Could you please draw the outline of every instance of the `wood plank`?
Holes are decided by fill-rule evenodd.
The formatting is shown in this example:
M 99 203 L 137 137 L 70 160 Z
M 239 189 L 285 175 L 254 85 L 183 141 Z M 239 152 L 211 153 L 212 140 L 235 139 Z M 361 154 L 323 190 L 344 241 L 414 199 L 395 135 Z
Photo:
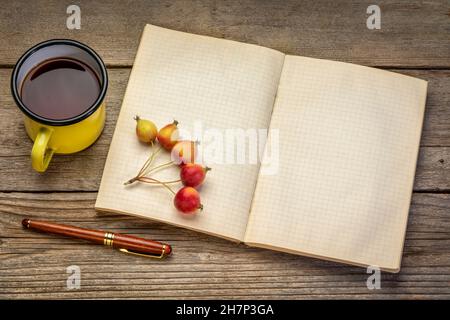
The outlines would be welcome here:
M 381 9 L 381 30 L 370 30 L 366 27 L 367 7 L 372 3 L 362 0 L 355 0 L 343 2 L 332 2 L 324 0 L 284 1 L 233 0 L 229 1 L 138 0 L 131 2 L 118 0 L 110 1 L 76 1 L 81 9 L 81 30 L 67 30 L 66 25 L 68 3 L 56 0 L 38 1 L 18 0 L 0 8 L 0 25 L 2 45 L 0 49 L 1 65 L 13 65 L 24 51 L 38 42 L 52 38 L 70 38 L 82 41 L 97 50 L 109 65 L 132 65 L 143 26 L 149 23 L 173 29 L 267 46 L 289 54 L 339 60 L 373 66 L 421 67 L 450 68 L 449 14 L 446 0 L 413 1 L 376 1 Z
M 450 194 L 414 194 L 412 202 L 401 271 L 397 274 L 382 274 L 381 290 L 367 290 L 366 283 L 367 275 L 365 269 L 303 257 L 248 247 L 217 238 L 167 225 L 120 215 L 97 213 L 93 210 L 96 193 L 1 193 L 0 201 L 0 298 L 258 298 L 342 298 L 358 296 L 358 298 L 450 298 L 450 254 L 448 250 L 450 243 Z M 22 229 L 20 222 L 23 217 L 46 219 L 91 228 L 98 228 L 166 241 L 174 246 L 174 255 L 169 259 L 162 261 L 125 255 L 116 251 L 71 239 L 61 238 Z M 66 268 L 70 265 L 78 265 L 81 269 L 81 290 L 68 290 L 66 286 Z
M 357 0 L 332 3 L 326 0 L 286 1 L 231 0 L 218 2 L 177 0 L 133 1 L 78 1 L 82 11 L 82 30 L 68 31 L 65 26 L 67 4 L 56 0 L 32 1 L 18 0 L 0 8 L 1 47 L 0 54 L 0 67 L 0 177 L 3 181 L 0 192 L 0 298 L 235 298 L 260 299 L 319 298 L 344 299 L 357 297 L 361 299 L 416 298 L 450 299 L 450 287 L 450 92 L 450 64 L 449 17 L 448 2 L 443 0 L 415 1 L 378 1 L 382 11 L 382 30 L 369 31 L 365 26 L 367 1 Z M 224 240 L 150 221 L 107 213 L 96 213 L 93 208 L 104 163 L 126 85 L 144 23 L 150 23 L 183 31 L 214 36 L 267 46 L 287 53 L 388 68 L 430 81 L 424 127 L 414 189 L 419 192 L 413 194 L 401 272 L 397 274 L 382 274 L 382 289 L 371 291 L 366 288 L 367 275 L 364 269 L 239 245 Z M 104 133 L 94 146 L 76 155 L 57 157 L 47 173 L 41 176 L 31 170 L 29 160 L 31 145 L 23 129 L 22 116 L 14 105 L 9 92 L 10 67 L 27 48 L 40 41 L 56 37 L 77 39 L 94 47 L 111 67 L 107 123 Z M 175 255 L 165 262 L 124 255 L 115 251 L 81 242 L 23 230 L 19 222 L 25 216 L 132 234 L 169 242 L 174 245 Z M 80 290 L 67 290 L 66 285 L 68 265 L 81 266 L 82 280 Z
M 91 147 L 77 154 L 65 156 L 56 156 L 45 174 L 38 174 L 31 169 L 29 155 L 32 145 L 25 132 L 21 113 L 15 105 L 10 93 L 9 82 L 11 69 L 0 69 L 0 126 L 3 130 L 0 136 L 0 177 L 3 182 L 0 187 L 0 191 L 97 191 L 110 141 L 112 136 L 129 75 L 130 69 L 109 69 L 110 84 L 107 97 L 107 122 L 104 132 L 99 140 Z M 424 128 L 414 190 L 421 191 L 440 191 L 450 190 L 450 94 L 447 90 L 450 86 L 450 71 L 401 70 L 401 73 L 429 80 L 429 90 Z

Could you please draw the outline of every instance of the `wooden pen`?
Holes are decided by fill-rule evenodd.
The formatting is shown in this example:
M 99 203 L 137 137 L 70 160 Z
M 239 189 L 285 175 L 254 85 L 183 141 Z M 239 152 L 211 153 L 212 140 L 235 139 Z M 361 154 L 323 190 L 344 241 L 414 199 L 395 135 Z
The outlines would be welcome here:
M 60 235 L 87 240 L 97 244 L 101 244 L 115 248 L 122 252 L 147 257 L 158 258 L 162 258 L 171 254 L 172 253 L 172 249 L 170 245 L 154 241 L 127 235 L 96 230 L 81 228 L 73 226 L 58 224 L 44 221 L 32 220 L 27 218 L 22 220 L 22 224 L 25 228 Z

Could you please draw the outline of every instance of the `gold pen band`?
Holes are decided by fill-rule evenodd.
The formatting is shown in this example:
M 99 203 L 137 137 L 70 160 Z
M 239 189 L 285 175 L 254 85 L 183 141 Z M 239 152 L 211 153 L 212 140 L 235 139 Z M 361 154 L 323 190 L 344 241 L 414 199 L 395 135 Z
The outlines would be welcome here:
M 104 245 L 109 246 L 113 246 L 114 234 L 114 233 L 107 232 L 106 234 L 105 232 L 104 241 Z

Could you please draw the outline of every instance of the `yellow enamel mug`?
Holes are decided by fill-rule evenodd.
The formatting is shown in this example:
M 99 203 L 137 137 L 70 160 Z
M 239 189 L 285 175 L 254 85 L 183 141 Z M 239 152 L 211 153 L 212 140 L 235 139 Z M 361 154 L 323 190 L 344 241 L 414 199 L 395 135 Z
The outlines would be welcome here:
M 36 45 L 23 54 L 16 64 L 11 77 L 11 89 L 14 100 L 25 116 L 24 122 L 27 134 L 34 142 L 31 153 L 31 162 L 34 169 L 39 172 L 45 172 L 54 154 L 68 154 L 80 151 L 88 147 L 95 142 L 102 132 L 105 122 L 105 97 L 108 84 L 108 78 L 106 68 L 101 58 L 94 50 L 83 44 L 74 40 L 57 39 L 45 41 Z M 68 116 L 53 117 L 46 114 L 40 114 L 24 102 L 25 98 L 22 88 L 29 74 L 49 61 L 61 61 L 72 61 L 85 67 L 93 73 L 98 81 L 98 90 L 90 103 L 81 111 L 66 112 Z M 59 111 L 70 108 L 70 104 L 56 106 Z M 41 97 L 37 91 L 38 99 L 53 99 L 48 96 Z M 85 97 L 79 95 L 73 99 L 82 99 Z M 89 87 L 88 83 L 77 84 Z M 46 76 L 51 76 L 49 72 Z

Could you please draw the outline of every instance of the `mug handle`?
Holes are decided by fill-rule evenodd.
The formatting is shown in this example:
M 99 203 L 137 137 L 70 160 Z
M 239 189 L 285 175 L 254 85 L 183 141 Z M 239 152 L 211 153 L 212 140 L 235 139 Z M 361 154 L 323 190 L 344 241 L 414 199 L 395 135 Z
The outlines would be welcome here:
M 32 166 L 36 171 L 41 172 L 46 171 L 54 152 L 54 150 L 48 147 L 48 143 L 50 138 L 52 134 L 52 130 L 48 129 L 49 128 L 41 127 L 35 139 L 33 147 L 31 153 L 31 158 Z

